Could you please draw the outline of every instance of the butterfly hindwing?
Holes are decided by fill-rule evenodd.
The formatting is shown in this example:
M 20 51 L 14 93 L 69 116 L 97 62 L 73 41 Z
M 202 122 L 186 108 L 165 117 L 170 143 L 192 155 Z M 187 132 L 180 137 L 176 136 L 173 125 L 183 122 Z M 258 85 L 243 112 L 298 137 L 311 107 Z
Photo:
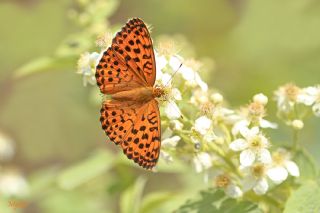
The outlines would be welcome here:
M 108 100 L 104 102 L 101 111 L 101 116 L 100 120 L 103 128 L 108 136 L 115 144 L 120 145 L 127 157 L 137 163 L 144 168 L 150 169 L 155 166 L 159 157 L 161 136 L 160 116 L 157 101 L 153 100 L 142 105 L 137 105 L 134 103 L 123 104 L 122 102 Z

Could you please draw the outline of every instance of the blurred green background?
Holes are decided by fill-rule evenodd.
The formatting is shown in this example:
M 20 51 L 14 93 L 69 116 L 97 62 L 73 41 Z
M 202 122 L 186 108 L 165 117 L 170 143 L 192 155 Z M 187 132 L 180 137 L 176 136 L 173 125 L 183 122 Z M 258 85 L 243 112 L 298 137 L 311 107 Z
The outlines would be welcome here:
M 0 48 L 0 129 L 14 139 L 16 146 L 16 154 L 12 161 L 4 163 L 4 167 L 17 167 L 25 174 L 34 194 L 29 200 L 30 204 L 23 212 L 77 212 L 100 211 L 107 208 L 109 212 L 126 212 L 119 208 L 119 202 L 126 202 L 125 196 L 130 197 L 129 186 L 136 182 L 136 188 L 147 179 L 145 193 L 163 191 L 163 200 L 169 196 L 168 207 L 159 207 L 172 210 L 177 207 L 200 188 L 206 188 L 201 176 L 182 168 L 180 173 L 169 169 L 162 173 L 149 173 L 128 164 L 115 146 L 104 143 L 106 139 L 99 122 L 99 106 L 90 103 L 90 90 L 82 85 L 81 75 L 75 75 L 77 58 L 73 57 L 61 66 L 54 66 L 44 72 L 13 80 L 12 77 L 19 68 L 31 60 L 41 57 L 53 56 L 56 49 L 68 36 L 83 30 L 69 19 L 69 10 L 78 6 L 74 0 L 9 0 L 0 2 Z M 232 106 L 245 105 L 254 94 L 262 92 L 271 97 L 275 89 L 287 82 L 293 82 L 300 86 L 311 86 L 320 83 L 320 3 L 315 0 L 270 0 L 266 1 L 220 0 L 187 1 L 181 0 L 159 0 L 141 1 L 119 0 L 108 20 L 111 25 L 123 25 L 130 17 L 139 17 L 153 26 L 152 37 L 156 38 L 160 35 L 182 35 L 186 38 L 195 58 L 209 58 L 214 60 L 214 68 L 204 79 L 210 86 L 219 89 Z M 100 156 L 90 160 L 106 162 L 106 167 L 79 165 L 88 170 L 79 172 L 79 177 L 93 171 L 100 175 L 83 184 L 72 186 L 74 176 L 63 178 L 57 171 L 66 170 L 79 162 L 96 155 Z M 320 130 L 320 119 L 311 119 L 305 124 L 306 128 L 301 135 L 301 142 L 306 145 L 316 159 L 320 163 Z M 275 142 L 285 143 L 291 140 L 289 129 L 280 124 L 281 132 L 276 133 L 270 132 Z M 275 115 L 275 102 L 269 105 L 269 115 Z M 58 185 L 67 187 L 56 187 L 55 176 L 59 175 Z M 151 212 L 162 211 L 153 207 Z M 269 120 L 278 121 L 274 116 Z M 106 153 L 100 150 L 111 150 Z M 65 190 L 69 187 L 74 190 Z

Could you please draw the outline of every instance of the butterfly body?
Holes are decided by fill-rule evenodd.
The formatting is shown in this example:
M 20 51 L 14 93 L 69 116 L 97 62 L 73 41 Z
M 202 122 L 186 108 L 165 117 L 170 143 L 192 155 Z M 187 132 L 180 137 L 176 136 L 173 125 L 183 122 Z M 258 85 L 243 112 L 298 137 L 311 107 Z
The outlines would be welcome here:
M 141 88 L 137 88 L 130 90 L 126 91 L 122 91 L 111 95 L 112 99 L 122 101 L 133 101 L 137 102 L 142 103 L 148 102 L 156 97 L 159 97 L 157 90 L 157 88 L 149 87 L 139 87 Z
M 161 132 L 160 113 L 157 99 L 165 94 L 165 89 L 155 86 L 156 72 L 156 65 L 152 42 L 147 28 L 141 19 L 135 18 L 128 21 L 121 31 L 117 33 L 110 46 L 103 54 L 96 68 L 96 80 L 101 92 L 107 95 L 111 95 L 111 100 L 105 100 L 102 105 L 100 120 L 103 129 L 111 141 L 120 146 L 127 157 L 144 168 L 149 169 L 153 168 L 156 164 L 159 157 L 161 142 Z

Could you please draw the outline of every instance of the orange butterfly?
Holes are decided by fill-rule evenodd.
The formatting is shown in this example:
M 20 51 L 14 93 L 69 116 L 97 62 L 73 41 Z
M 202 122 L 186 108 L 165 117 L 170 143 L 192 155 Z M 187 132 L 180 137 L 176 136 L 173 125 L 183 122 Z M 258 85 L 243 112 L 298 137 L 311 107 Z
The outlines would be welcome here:
M 97 84 L 103 94 L 111 95 L 111 100 L 104 101 L 101 110 L 101 115 L 100 119 L 102 127 L 111 141 L 118 145 L 120 145 L 127 157 L 144 168 L 149 169 L 153 168 L 156 164 L 159 157 L 161 137 L 161 131 L 160 114 L 156 98 L 166 95 L 164 89 L 159 87 L 154 87 L 156 76 L 156 65 L 152 42 L 148 29 L 142 20 L 135 18 L 126 23 L 122 30 L 116 34 L 111 46 L 104 53 L 99 63 L 96 68 L 96 75 Z

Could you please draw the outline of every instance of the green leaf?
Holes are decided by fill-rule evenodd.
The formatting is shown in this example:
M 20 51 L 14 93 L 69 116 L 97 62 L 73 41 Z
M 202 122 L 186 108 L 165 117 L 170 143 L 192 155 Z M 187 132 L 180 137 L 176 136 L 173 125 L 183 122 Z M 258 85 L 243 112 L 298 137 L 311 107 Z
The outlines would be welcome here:
M 300 170 L 300 181 L 303 181 L 313 179 L 313 180 L 317 177 L 318 171 L 313 158 L 305 149 L 301 149 L 303 150 L 298 150 L 294 157 L 294 161 L 298 166 Z
M 84 161 L 72 166 L 64 171 L 59 175 L 57 180 L 59 186 L 65 189 L 72 189 L 91 180 L 92 179 L 104 173 L 112 167 L 114 157 L 113 157 L 111 153 L 110 153 L 105 150 L 100 150 L 92 154 L 88 159 L 84 160 Z
M 63 68 L 67 67 L 71 65 L 71 66 L 75 67 L 76 60 L 75 60 L 74 56 L 69 56 L 71 57 L 41 57 L 31 61 L 28 63 L 17 69 L 13 76 L 16 78 L 20 78 L 24 77 L 41 72 L 48 71 L 49 71 L 55 68 Z
M 172 200 L 173 193 L 169 192 L 156 192 L 151 194 L 150 194 L 145 197 L 142 202 L 141 213 L 149 213 L 154 212 L 154 210 L 162 206 L 163 206 L 164 203 L 170 200 Z
M 201 195 L 200 199 L 193 200 L 189 200 L 176 211 L 178 213 L 187 213 L 191 212 L 204 213 L 210 212 L 219 213 L 231 213 L 235 212 L 240 213 L 256 213 L 261 212 L 256 205 L 248 201 L 238 201 L 234 199 L 226 197 L 224 192 L 220 190 L 214 189 L 210 189 L 206 191 L 201 191 L 200 194 Z
M 318 184 L 314 182 L 308 182 L 303 185 L 291 195 L 286 204 L 285 207 L 284 213 L 313 213 L 320 212 L 320 188 Z
M 142 177 L 139 177 L 134 184 L 134 185 L 125 190 L 121 196 L 120 201 L 120 207 L 121 213 L 139 213 L 142 196 L 142 194 L 146 181 L 146 179 Z

